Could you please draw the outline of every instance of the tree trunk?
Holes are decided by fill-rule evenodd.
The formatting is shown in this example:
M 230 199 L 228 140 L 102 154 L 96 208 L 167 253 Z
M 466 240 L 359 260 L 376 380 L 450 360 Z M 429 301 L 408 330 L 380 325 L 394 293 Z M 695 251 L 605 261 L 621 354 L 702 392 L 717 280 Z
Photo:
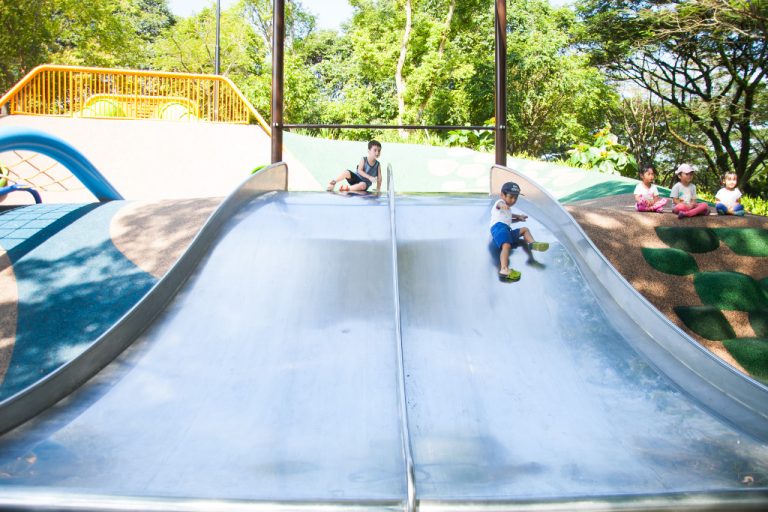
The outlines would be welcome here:
M 404 33 L 401 45 L 400 55 L 398 60 L 395 79 L 396 79 L 396 84 L 398 107 L 398 124 L 402 126 L 405 113 L 405 101 L 404 101 L 406 86 L 403 76 L 403 70 L 407 53 L 407 46 L 410 36 L 412 21 L 412 17 L 411 0 L 405 0 L 406 22 Z M 405 130 L 399 129 L 401 136 L 407 137 Z

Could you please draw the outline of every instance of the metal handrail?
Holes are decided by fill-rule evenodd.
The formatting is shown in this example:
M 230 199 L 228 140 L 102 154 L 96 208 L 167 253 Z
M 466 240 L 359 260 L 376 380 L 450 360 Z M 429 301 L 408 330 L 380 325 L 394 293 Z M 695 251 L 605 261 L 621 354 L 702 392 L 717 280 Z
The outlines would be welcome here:
M 370 124 L 284 124 L 280 127 L 287 129 L 297 128 L 318 129 L 322 128 L 343 129 L 375 129 L 379 130 L 394 129 L 400 129 L 415 130 L 419 129 L 436 130 L 477 130 L 494 131 L 497 129 L 493 126 L 471 125 L 392 125 Z
M 163 106 L 178 103 L 179 98 L 184 98 L 194 106 L 184 119 L 244 124 L 254 118 L 267 134 L 272 134 L 269 125 L 231 80 L 223 76 L 215 75 L 58 65 L 44 64 L 33 69 L 0 99 L 0 107 L 8 103 L 11 114 L 50 116 L 144 119 L 163 118 Z M 103 98 L 106 102 L 103 109 L 94 109 L 89 103 L 94 96 Z
M 397 242 L 396 233 L 394 178 L 391 164 L 387 165 L 387 189 L 390 217 L 391 252 L 392 262 L 394 299 L 395 333 L 397 350 L 398 366 L 399 414 L 400 418 L 402 442 L 402 450 L 406 465 L 406 485 L 407 491 L 406 512 L 413 512 L 416 507 L 415 475 L 409 426 L 405 385 L 405 376 L 399 294 Z

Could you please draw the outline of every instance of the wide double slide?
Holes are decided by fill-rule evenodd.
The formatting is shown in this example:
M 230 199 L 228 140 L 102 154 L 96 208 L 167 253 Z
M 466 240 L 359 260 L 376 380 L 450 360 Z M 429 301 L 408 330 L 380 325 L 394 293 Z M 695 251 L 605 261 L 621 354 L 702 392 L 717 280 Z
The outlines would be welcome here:
M 0 423 L 11 426 L 33 416 L 0 437 L 0 510 L 301 510 L 763 510 L 768 504 L 768 389 L 719 362 L 657 312 L 614 271 L 560 205 L 528 179 L 501 167 L 491 170 L 491 191 L 507 178 L 517 180 L 525 191 L 518 208 L 530 216 L 526 224 L 538 239 L 552 244 L 544 254 L 514 250 L 511 263 L 524 274 L 519 283 L 500 283 L 497 277 L 497 252 L 489 241 L 488 221 L 493 199 L 485 196 L 394 196 L 391 180 L 389 196 L 353 196 L 285 191 L 287 178 L 271 168 L 253 177 L 224 202 L 173 270 L 85 354 L 20 395 L 0 404 Z

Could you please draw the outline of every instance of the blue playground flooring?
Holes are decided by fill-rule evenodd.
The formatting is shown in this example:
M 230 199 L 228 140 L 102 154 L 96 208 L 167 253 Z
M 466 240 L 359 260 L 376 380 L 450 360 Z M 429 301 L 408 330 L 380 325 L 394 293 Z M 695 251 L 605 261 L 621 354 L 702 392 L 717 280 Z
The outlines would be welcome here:
M 153 286 L 156 280 L 127 259 L 113 244 L 109 230 L 111 219 L 126 204 L 120 201 L 82 205 L 60 204 L 45 204 L 26 206 L 0 211 L 0 244 L 8 253 L 16 280 L 18 298 L 16 340 L 8 370 L 0 385 L 0 400 L 8 398 L 79 354 L 123 315 Z

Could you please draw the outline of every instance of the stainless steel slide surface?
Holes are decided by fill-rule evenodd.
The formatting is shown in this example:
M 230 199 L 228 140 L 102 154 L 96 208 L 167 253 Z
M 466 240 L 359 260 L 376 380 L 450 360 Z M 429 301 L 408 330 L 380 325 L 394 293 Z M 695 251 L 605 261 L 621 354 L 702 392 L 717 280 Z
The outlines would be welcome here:
M 396 345 L 394 335 L 389 216 L 386 198 L 358 198 L 323 194 L 274 192 L 253 200 L 226 224 L 222 234 L 179 295 L 145 333 L 114 362 L 64 402 L 0 438 L 0 504 L 4 495 L 58 491 L 70 496 L 106 495 L 115 497 L 347 503 L 382 509 L 402 502 L 406 493 L 398 410 Z M 127 507 L 145 508 L 129 500 Z
M 535 263 L 520 249 L 513 250 L 512 267 L 523 272 L 518 283 L 500 283 L 496 276 L 497 254 L 491 246 L 488 225 L 492 198 L 398 198 L 397 216 L 404 358 L 417 494 L 421 508 L 440 510 L 458 503 L 506 503 L 604 497 L 638 497 L 671 493 L 706 493 L 749 489 L 748 483 L 761 479 L 763 488 L 768 468 L 768 445 L 737 429 L 683 390 L 627 341 L 639 327 L 625 318 L 612 317 L 602 304 L 614 298 L 598 296 L 586 280 L 575 258 L 544 224 L 531 217 L 526 223 L 538 240 L 553 243 L 548 253 L 535 253 Z M 523 198 L 519 208 L 527 212 L 534 206 Z
M 476 196 L 397 196 L 394 212 L 387 197 L 357 197 L 323 193 L 269 192 L 243 199 L 243 207 L 228 217 L 177 296 L 155 316 L 143 313 L 146 330 L 108 366 L 64 400 L 0 437 L 0 509 L 125 510 L 408 510 L 408 446 L 415 465 L 415 503 L 417 510 L 761 510 L 768 504 L 768 389 L 719 363 L 653 309 L 609 266 L 558 203 L 519 176 L 523 189 L 520 209 L 531 216 L 525 225 L 552 248 L 531 261 L 521 248 L 512 252 L 512 265 L 524 273 L 519 283 L 500 283 L 496 277 L 498 256 L 490 242 L 488 224 L 492 198 Z M 403 381 L 400 374 L 398 334 L 402 337 Z M 494 180 L 514 176 L 494 171 Z M 404 389 L 406 417 L 399 397 Z

